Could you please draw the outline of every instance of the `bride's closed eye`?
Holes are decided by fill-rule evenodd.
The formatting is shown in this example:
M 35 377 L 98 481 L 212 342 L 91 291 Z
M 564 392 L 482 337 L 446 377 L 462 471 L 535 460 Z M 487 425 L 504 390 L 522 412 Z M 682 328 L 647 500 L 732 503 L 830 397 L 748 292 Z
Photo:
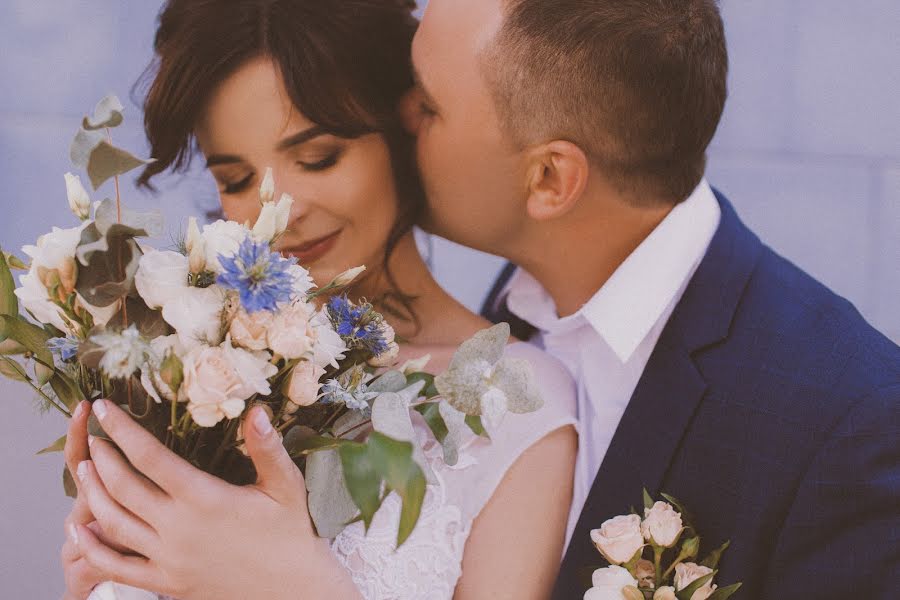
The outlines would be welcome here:
M 231 183 L 222 182 L 222 186 L 221 193 L 224 195 L 232 195 L 237 194 L 245 190 L 249 186 L 254 176 L 252 172 L 245 177 L 237 182 Z
M 313 161 L 306 161 L 298 160 L 296 164 L 300 166 L 306 171 L 315 172 L 324 171 L 333 167 L 338 163 L 343 153 L 343 149 L 339 149 L 330 153 L 323 158 Z

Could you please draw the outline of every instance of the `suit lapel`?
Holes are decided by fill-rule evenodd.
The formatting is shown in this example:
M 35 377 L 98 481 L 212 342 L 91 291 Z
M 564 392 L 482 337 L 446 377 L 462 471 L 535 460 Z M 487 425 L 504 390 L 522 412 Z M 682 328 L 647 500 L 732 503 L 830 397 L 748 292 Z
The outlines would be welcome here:
M 619 425 L 584 506 L 562 565 L 554 596 L 558 600 L 580 597 L 590 585 L 590 570 L 603 562 L 590 540 L 590 530 L 598 528 L 605 520 L 628 512 L 630 507 L 640 508 L 642 501 L 641 491 L 644 487 L 653 495 L 659 494 L 669 467 L 704 395 L 706 384 L 693 359 L 694 353 L 725 338 L 739 302 L 760 253 L 761 243 L 739 220 L 728 202 L 717 193 L 722 211 L 722 220 L 705 256 L 663 332 Z

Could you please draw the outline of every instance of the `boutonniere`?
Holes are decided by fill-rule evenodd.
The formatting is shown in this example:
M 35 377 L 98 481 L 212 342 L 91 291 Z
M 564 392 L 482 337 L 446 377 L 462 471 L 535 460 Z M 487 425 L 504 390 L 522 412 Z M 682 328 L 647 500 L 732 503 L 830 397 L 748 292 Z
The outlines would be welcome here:
M 618 516 L 608 520 L 590 533 L 593 543 L 610 566 L 596 569 L 592 577 L 593 587 L 585 593 L 584 600 L 725 600 L 734 594 L 742 583 L 719 588 L 714 582 L 719 561 L 731 542 L 726 542 L 697 563 L 700 549 L 700 538 L 680 502 L 672 496 L 661 494 L 666 501 L 655 501 L 644 489 L 644 516 L 633 514 Z

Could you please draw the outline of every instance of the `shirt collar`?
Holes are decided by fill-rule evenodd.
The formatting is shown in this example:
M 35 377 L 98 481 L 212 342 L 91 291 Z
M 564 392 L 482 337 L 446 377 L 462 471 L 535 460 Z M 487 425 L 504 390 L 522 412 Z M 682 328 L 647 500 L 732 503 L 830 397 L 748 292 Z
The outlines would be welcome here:
M 682 294 L 705 254 L 721 219 L 721 210 L 710 186 L 704 178 L 687 200 L 677 205 L 661 223 L 620 266 L 606 283 L 576 314 L 559 319 L 554 301 L 536 279 L 522 269 L 516 271 L 509 283 L 507 303 L 511 312 L 548 334 L 564 333 L 578 327 L 586 322 L 597 331 L 623 363 L 628 361 L 653 328 L 665 315 L 666 311 Z

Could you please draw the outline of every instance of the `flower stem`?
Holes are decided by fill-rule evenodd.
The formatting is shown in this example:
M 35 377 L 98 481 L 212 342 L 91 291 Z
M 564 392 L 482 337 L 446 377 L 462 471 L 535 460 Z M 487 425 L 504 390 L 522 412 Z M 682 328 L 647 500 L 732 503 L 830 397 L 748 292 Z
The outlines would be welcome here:
M 663 585 L 663 580 L 661 560 L 664 550 L 665 549 L 655 544 L 653 546 L 655 574 L 655 583 L 657 589 Z

